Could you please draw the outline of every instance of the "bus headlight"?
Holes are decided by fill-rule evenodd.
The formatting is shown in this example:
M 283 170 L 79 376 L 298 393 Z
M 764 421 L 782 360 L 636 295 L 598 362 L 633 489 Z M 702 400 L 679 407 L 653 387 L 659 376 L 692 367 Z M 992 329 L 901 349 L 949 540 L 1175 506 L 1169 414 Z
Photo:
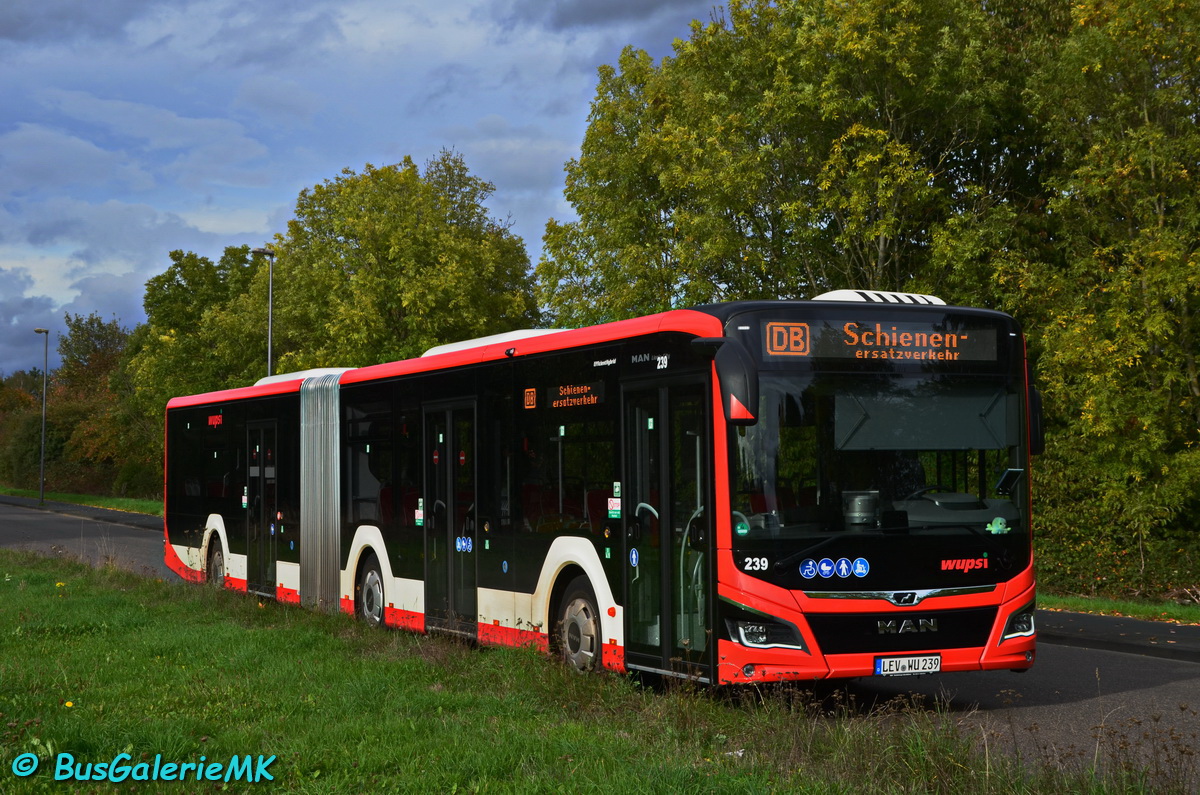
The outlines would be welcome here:
M 808 652 L 803 638 L 798 628 L 793 624 L 723 600 L 724 622 L 730 639 L 746 647 L 760 649 L 781 648 Z
M 1002 637 L 1002 641 L 1020 637 L 1032 636 L 1035 632 L 1035 602 L 1031 602 L 1013 613 L 1009 618 L 1006 623 Z

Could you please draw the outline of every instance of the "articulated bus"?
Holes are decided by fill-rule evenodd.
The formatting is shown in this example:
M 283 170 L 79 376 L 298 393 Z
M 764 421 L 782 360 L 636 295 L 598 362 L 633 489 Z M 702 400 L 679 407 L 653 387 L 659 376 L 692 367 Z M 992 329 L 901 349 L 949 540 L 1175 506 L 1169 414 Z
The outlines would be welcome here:
M 1029 458 L 1039 445 L 1038 398 L 1031 388 L 1023 335 L 1013 318 L 999 312 L 949 306 L 933 296 L 841 290 L 811 300 L 720 303 L 575 330 L 517 332 L 438 347 L 415 359 L 354 369 L 313 371 L 269 377 L 253 386 L 172 399 L 166 410 L 165 559 L 180 576 L 325 610 L 355 613 L 370 624 L 463 636 L 482 644 L 529 645 L 559 654 L 573 667 L 671 675 L 720 684 L 1030 667 L 1036 656 Z

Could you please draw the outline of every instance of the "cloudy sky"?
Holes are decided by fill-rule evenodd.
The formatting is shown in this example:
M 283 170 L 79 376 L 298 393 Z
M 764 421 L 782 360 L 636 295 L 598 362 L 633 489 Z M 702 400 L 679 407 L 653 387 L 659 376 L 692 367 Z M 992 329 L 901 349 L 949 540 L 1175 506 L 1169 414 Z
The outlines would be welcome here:
M 227 245 L 261 245 L 285 229 L 300 190 L 336 176 L 342 169 L 396 163 L 408 154 L 420 165 L 447 147 L 462 153 L 471 172 L 497 185 L 489 206 L 495 217 L 510 218 L 535 262 L 546 219 L 572 217 L 562 197 L 564 163 L 579 152 L 599 64 L 615 63 L 622 47 L 632 43 L 658 57 L 669 54 L 675 38 L 686 38 L 691 19 L 710 20 L 716 4 L 706 0 L 92 0 L 3 0 L 0 4 L 0 374 L 42 365 L 43 339 L 33 328 L 50 327 L 51 370 L 65 313 L 116 318 L 129 329 L 145 319 L 141 304 L 145 280 L 167 269 L 169 250 L 190 250 L 216 260 Z

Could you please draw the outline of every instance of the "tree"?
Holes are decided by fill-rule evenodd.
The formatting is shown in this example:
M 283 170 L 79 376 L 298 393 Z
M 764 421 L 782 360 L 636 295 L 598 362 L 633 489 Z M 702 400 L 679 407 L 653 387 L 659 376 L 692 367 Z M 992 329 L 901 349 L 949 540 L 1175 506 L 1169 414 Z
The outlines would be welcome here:
M 916 278 L 937 283 L 930 254 L 935 230 L 950 219 L 983 212 L 1014 190 L 1009 129 L 1022 111 L 1005 52 L 993 44 L 1009 21 L 968 0 L 870 0 L 849 4 L 834 0 L 744 0 L 730 4 L 728 19 L 693 25 L 690 39 L 676 44 L 675 55 L 655 66 L 644 52 L 627 48 L 616 68 L 603 67 L 580 157 L 567 164 L 566 195 L 580 217 L 575 222 L 549 222 L 538 272 L 538 299 L 568 323 L 591 322 L 676 306 L 737 298 L 799 297 L 834 287 L 902 288 Z
M 116 317 L 104 322 L 95 312 L 86 317 L 67 313 L 64 317 L 66 333 L 60 335 L 57 347 L 62 363 L 54 375 L 54 388 L 51 398 L 52 410 L 48 410 L 47 478 L 60 490 L 89 492 L 102 491 L 111 485 L 123 459 L 129 451 L 128 425 L 120 420 L 122 412 L 119 397 L 111 382 L 122 358 L 129 334 Z M 51 440 L 60 439 L 62 444 L 52 444 Z
M 119 368 L 122 382 L 129 390 L 134 413 L 160 421 L 167 401 L 174 396 L 245 385 L 245 371 L 257 351 L 258 345 L 224 344 L 217 319 L 233 300 L 242 298 L 260 270 L 265 274 L 261 256 L 252 256 L 248 246 L 229 246 L 216 263 L 196 253 L 177 250 L 169 252 L 170 265 L 167 270 L 147 281 L 143 301 L 148 321 L 131 334 L 127 355 Z M 253 339 L 263 338 L 261 361 L 265 362 L 265 302 L 262 313 L 264 330 Z M 218 349 L 226 351 L 226 355 L 217 355 Z
M 410 159 L 386 168 L 367 165 L 361 174 L 347 169 L 338 177 L 301 192 L 287 235 L 276 239 L 274 273 L 274 349 L 277 353 L 277 372 L 323 366 L 359 366 L 417 356 L 432 345 L 535 325 L 538 321 L 523 243 L 503 224 L 489 217 L 483 203 L 495 188 L 470 173 L 460 155 L 444 151 L 420 172 Z M 255 274 L 247 291 L 213 312 L 217 359 L 237 363 L 234 369 L 242 378 L 256 377 L 265 358 L 266 272 Z M 258 362 L 248 362 L 243 354 L 251 350 Z
M 104 398 L 109 389 L 108 379 L 116 368 L 128 338 L 128 332 L 115 317 L 109 321 L 103 321 L 95 312 L 86 317 L 67 313 L 63 318 L 67 333 L 60 335 L 57 348 L 62 363 L 56 374 L 55 383 L 62 395 L 77 399 Z
M 1053 257 L 1003 269 L 1000 273 L 1040 332 L 1040 376 L 1049 403 L 1056 407 L 1055 443 L 1043 464 L 1044 523 L 1066 565 L 1102 559 L 1112 583 L 1124 589 L 1167 588 L 1189 560 L 1200 561 L 1200 544 L 1191 528 L 1200 502 L 1200 280 L 1200 108 L 1200 7 L 1190 2 L 1131 0 L 1086 0 L 1072 5 L 1072 24 L 1057 56 L 1036 73 L 1031 85 L 1032 102 L 1053 143 L 1054 170 L 1048 175 L 1049 199 L 1044 211 Z

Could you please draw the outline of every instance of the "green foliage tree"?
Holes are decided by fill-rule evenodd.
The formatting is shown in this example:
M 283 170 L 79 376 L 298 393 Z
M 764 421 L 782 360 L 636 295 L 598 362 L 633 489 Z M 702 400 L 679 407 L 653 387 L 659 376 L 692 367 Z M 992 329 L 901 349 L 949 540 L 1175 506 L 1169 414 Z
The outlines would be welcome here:
M 235 385 L 232 366 L 213 353 L 220 343 L 216 316 L 232 301 L 246 293 L 259 269 L 265 271 L 260 258 L 252 256 L 248 246 L 226 247 L 218 263 L 194 253 L 177 250 L 169 253 L 170 265 L 167 270 L 147 281 L 143 300 L 148 322 L 135 332 L 131 345 L 131 354 L 123 372 L 135 390 L 142 409 L 160 416 L 168 399 L 175 395 L 207 391 Z M 238 346 L 225 346 L 234 351 Z
M 1072 24 L 1056 57 L 1035 74 L 1031 84 L 1032 103 L 1051 138 L 1056 166 L 1048 177 L 1047 228 L 1053 236 L 1053 259 L 1000 270 L 1009 288 L 1027 296 L 1021 303 L 1034 322 L 1041 349 L 1040 377 L 1057 419 L 1056 443 L 1043 463 L 1044 526 L 1064 566 L 1089 569 L 1102 562 L 1101 584 L 1134 590 L 1167 590 L 1200 561 L 1194 526 L 1200 491 L 1200 262 L 1200 109 L 1200 6 L 1173 0 L 1087 0 L 1072 5 Z
M 935 283 L 930 253 L 934 229 L 959 215 L 978 215 L 1018 188 L 1009 130 L 1020 121 L 1019 86 L 1007 79 L 1017 64 L 995 41 L 1019 39 L 1009 19 L 967 0 L 868 0 L 848 4 L 834 0 L 740 0 L 729 5 L 729 18 L 693 26 L 689 40 L 676 43 L 675 55 L 656 65 L 641 51 L 626 49 L 616 68 L 603 66 L 580 158 L 567 164 L 566 194 L 579 220 L 548 223 L 538 272 L 538 297 L 562 323 L 577 324 L 729 298 L 799 297 L 835 287 L 902 288 L 918 276 Z
M 23 444 L 22 433 L 24 424 L 32 417 L 37 416 L 39 438 L 36 444 L 40 444 L 40 394 L 42 382 L 41 371 L 35 367 L 30 370 L 21 370 L 0 379 L 0 474 L 6 482 L 20 487 L 28 485 L 36 486 L 36 476 L 32 476 L 32 483 L 25 476 L 37 471 L 36 462 L 33 470 L 22 467 L 18 461 Z
M 359 366 L 417 356 L 432 345 L 535 325 L 538 321 L 524 245 L 505 225 L 489 216 L 484 205 L 494 186 L 470 174 L 460 154 L 444 151 L 420 172 L 410 159 L 386 168 L 367 165 L 362 173 L 346 170 L 337 178 L 301 192 L 287 235 L 276 239 L 274 273 L 274 348 L 277 358 L 276 372 L 327 366 Z M 234 364 L 231 370 L 246 379 L 260 376 L 265 356 L 266 273 L 262 269 L 251 281 L 248 290 L 213 312 L 217 358 Z
M 48 383 L 45 460 L 47 485 L 56 490 L 100 493 L 109 489 L 129 449 L 128 426 L 122 419 L 124 411 L 119 393 L 113 389 L 113 376 L 117 372 L 129 334 L 115 317 L 107 322 L 95 313 L 85 316 L 68 314 L 64 316 L 65 333 L 58 335 L 57 349 L 62 363 Z M 41 455 L 41 399 L 21 390 L 19 401 L 0 400 L 13 408 L 6 413 L 0 408 L 0 424 L 3 428 L 2 467 L 8 482 L 36 489 Z M 35 387 L 40 392 L 40 377 Z
M 68 332 L 58 338 L 57 350 L 61 359 L 61 364 L 55 375 L 55 384 L 60 394 L 78 399 L 103 398 L 109 387 L 108 380 L 121 358 L 129 333 L 121 326 L 119 320 L 104 321 L 95 312 L 86 317 L 68 314 L 63 319 Z
M 276 239 L 273 268 L 246 246 L 226 248 L 218 263 L 192 252 L 172 251 L 167 271 L 147 281 L 144 302 L 148 321 L 129 336 L 126 352 L 111 379 L 112 388 L 121 391 L 121 429 L 130 443 L 110 443 L 125 451 L 119 483 L 161 483 L 161 422 L 165 405 L 172 396 L 247 385 L 266 375 L 268 294 L 272 287 L 274 373 L 324 366 L 359 366 L 415 356 L 434 344 L 535 325 L 538 320 L 524 245 L 504 224 L 490 217 L 484 205 L 494 187 L 469 172 L 461 156 L 445 151 L 419 171 L 410 159 L 381 169 L 368 165 L 360 175 L 348 169 L 338 177 L 301 192 L 287 235 Z
M 62 363 L 55 373 L 47 420 L 47 480 L 61 490 L 92 492 L 104 490 L 113 480 L 121 460 L 128 451 L 127 425 L 119 419 L 122 412 L 119 397 L 112 387 L 111 380 L 120 363 L 129 334 L 116 318 L 106 321 L 94 312 L 86 317 L 67 313 L 64 317 L 66 333 L 59 335 L 57 349 Z M 51 444 L 61 437 L 61 444 Z

